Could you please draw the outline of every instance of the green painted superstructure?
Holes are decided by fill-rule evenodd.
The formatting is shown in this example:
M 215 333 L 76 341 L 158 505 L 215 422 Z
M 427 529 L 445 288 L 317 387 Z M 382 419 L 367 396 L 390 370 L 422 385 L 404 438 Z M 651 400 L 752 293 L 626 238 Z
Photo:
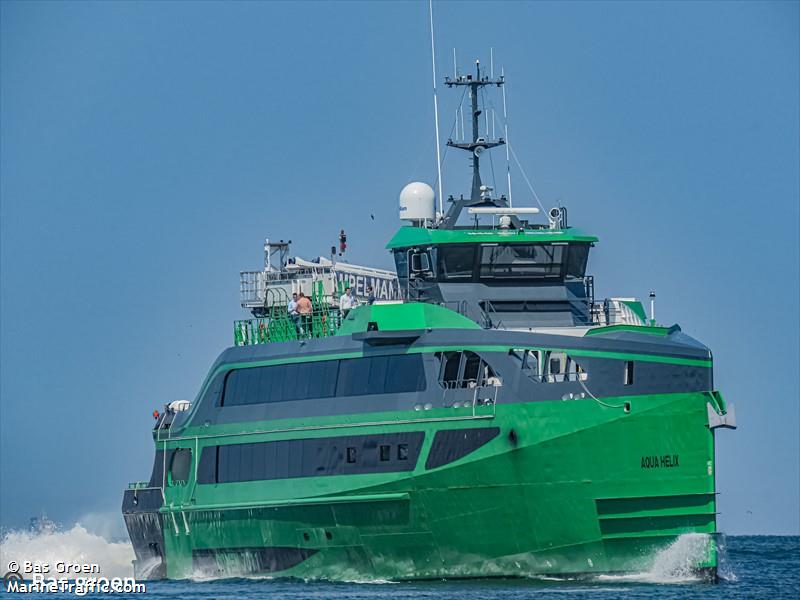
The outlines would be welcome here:
M 597 237 L 585 233 L 574 228 L 562 229 L 507 229 L 474 229 L 468 228 L 448 230 L 423 228 L 406 226 L 400 228 L 387 245 L 387 249 L 404 248 L 428 245 L 475 243 L 540 243 L 571 242 L 594 243 L 598 241 Z

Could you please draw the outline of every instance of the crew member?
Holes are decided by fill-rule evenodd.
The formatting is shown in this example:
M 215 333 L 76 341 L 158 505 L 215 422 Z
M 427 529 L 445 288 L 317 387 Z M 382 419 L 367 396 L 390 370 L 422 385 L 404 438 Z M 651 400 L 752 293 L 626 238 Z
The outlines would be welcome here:
M 299 296 L 297 302 L 297 311 L 301 321 L 302 332 L 305 336 L 312 337 L 312 316 L 313 308 L 310 299 L 305 296 L 303 292 L 299 292 Z
M 345 289 L 344 294 L 340 298 L 339 304 L 343 319 L 346 318 L 350 310 L 354 308 L 358 305 L 358 301 L 352 293 L 352 289 L 348 285 Z
M 289 301 L 287 307 L 288 315 L 294 326 L 296 333 L 299 334 L 300 330 L 300 319 L 298 311 L 298 295 L 296 292 L 292 294 L 292 297 Z

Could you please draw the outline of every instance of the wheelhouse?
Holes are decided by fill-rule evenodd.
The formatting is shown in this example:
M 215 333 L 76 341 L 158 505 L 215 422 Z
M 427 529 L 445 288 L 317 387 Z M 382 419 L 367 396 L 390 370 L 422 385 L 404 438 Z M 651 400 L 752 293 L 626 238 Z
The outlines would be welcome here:
M 593 293 L 593 280 L 586 275 L 589 252 L 597 239 L 572 228 L 556 229 L 464 229 L 450 230 L 404 227 L 395 236 L 388 246 L 393 255 L 401 289 L 408 299 L 444 303 L 481 322 L 497 319 L 499 312 L 506 323 L 514 322 L 519 326 L 567 326 L 589 323 Z

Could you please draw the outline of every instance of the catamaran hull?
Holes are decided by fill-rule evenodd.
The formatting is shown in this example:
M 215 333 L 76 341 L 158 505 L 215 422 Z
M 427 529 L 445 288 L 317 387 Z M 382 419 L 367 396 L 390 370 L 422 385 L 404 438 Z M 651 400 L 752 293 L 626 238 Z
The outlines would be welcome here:
M 263 576 L 353 580 L 529 576 L 644 571 L 651 567 L 658 553 L 684 534 L 693 534 L 693 566 L 714 578 L 716 567 L 715 531 L 714 434 L 708 422 L 709 393 L 691 393 L 580 399 L 465 408 L 463 417 L 409 419 L 399 415 L 383 421 L 335 429 L 337 434 L 376 440 L 400 432 L 422 433 L 421 447 L 412 470 L 400 473 L 339 475 L 197 486 L 191 481 L 184 493 L 194 501 L 162 503 L 160 490 L 134 505 L 135 490 L 127 490 L 123 510 L 137 557 L 137 575 L 156 578 Z M 264 433 L 253 437 L 263 441 L 332 436 L 330 428 L 315 430 L 311 422 L 301 437 L 297 432 Z M 449 455 L 434 448 L 437 431 L 449 430 Z M 197 453 L 216 440 L 196 439 Z

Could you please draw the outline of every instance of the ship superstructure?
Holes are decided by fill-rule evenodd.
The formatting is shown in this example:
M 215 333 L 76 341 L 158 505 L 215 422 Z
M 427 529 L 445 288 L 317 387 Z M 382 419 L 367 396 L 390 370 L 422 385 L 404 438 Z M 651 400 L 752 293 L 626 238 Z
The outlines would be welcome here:
M 396 275 L 321 258 L 314 261 L 290 260 L 286 243 L 266 247 L 265 270 L 242 276 L 242 304 L 253 316 L 235 323 L 235 343 L 217 358 L 194 401 L 169 404 L 154 425 L 155 459 L 150 481 L 132 484 L 124 494 L 123 511 L 136 554 L 138 576 L 181 578 L 199 573 L 218 576 L 266 575 L 337 579 L 383 579 L 549 575 L 642 571 L 659 551 L 684 533 L 709 534 L 695 567 L 713 577 L 716 569 L 716 500 L 713 435 L 718 427 L 735 427 L 735 418 L 714 386 L 711 351 L 675 326 L 659 326 L 639 301 L 629 298 L 595 299 L 593 280 L 586 272 L 590 251 L 598 239 L 569 225 L 564 207 L 548 211 L 546 223 L 534 223 L 537 209 L 516 207 L 481 181 L 480 156 L 505 142 L 480 135 L 478 88 L 506 83 L 483 75 L 478 64 L 475 73 L 444 82 L 471 90 L 472 140 L 447 143 L 470 154 L 474 174 L 469 196 L 450 197 L 448 211 L 437 210 L 433 189 L 415 182 L 400 193 L 401 217 L 406 223 L 387 244 L 396 264 Z M 386 280 L 394 295 L 361 304 L 345 313 L 339 310 L 342 288 L 360 277 Z M 311 299 L 312 314 L 300 321 L 288 306 L 291 293 L 300 291 Z

